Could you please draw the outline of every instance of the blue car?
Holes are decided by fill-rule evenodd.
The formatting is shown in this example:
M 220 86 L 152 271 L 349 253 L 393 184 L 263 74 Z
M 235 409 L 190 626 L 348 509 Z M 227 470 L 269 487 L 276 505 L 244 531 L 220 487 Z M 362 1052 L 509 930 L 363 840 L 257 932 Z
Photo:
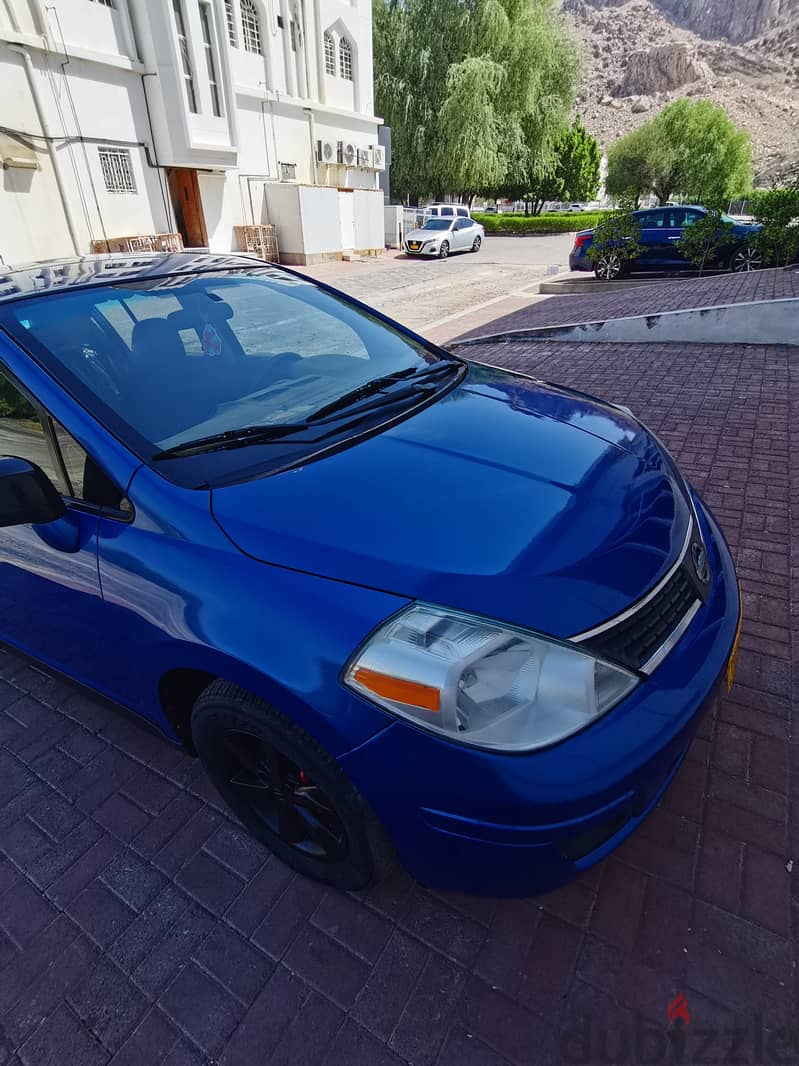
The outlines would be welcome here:
M 569 268 L 574 271 L 593 271 L 601 280 L 614 280 L 629 272 L 671 272 L 696 271 L 697 266 L 683 255 L 678 245 L 684 229 L 706 215 L 707 211 L 701 206 L 668 206 L 632 212 L 640 227 L 641 256 L 632 261 L 626 261 L 610 250 L 595 258 L 593 254 L 594 229 L 578 231 L 569 260 Z M 711 269 L 746 272 L 763 268 L 762 255 L 753 239 L 762 227 L 758 224 L 745 224 L 723 215 L 722 219 L 733 226 L 732 240 L 715 253 L 706 266 Z
M 626 409 L 525 376 L 462 361 L 329 287 L 252 258 L 179 255 L 138 258 L 103 257 L 6 274 L 0 282 L 0 580 L 3 641 L 132 710 L 200 759 L 222 797 L 253 835 L 297 871 L 343 889 L 362 889 L 398 857 L 412 875 L 428 885 L 477 893 L 524 895 L 554 888 L 609 853 L 647 816 L 674 775 L 717 688 L 733 681 L 740 597 L 730 553 L 715 521 L 659 441 Z

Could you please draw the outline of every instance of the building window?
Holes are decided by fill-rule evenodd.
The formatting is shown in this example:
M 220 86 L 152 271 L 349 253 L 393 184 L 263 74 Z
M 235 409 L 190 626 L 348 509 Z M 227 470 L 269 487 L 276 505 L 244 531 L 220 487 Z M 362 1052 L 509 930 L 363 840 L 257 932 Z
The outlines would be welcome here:
M 113 0 L 95 0 L 93 1 L 109 8 L 114 8 L 114 4 Z
M 225 11 L 228 37 L 231 47 L 238 47 L 238 38 L 233 0 L 225 0 Z
M 198 113 L 197 100 L 186 32 L 181 0 L 172 0 L 178 43 L 189 110 L 193 113 Z
M 336 76 L 335 44 L 333 38 L 329 33 L 324 33 L 324 46 L 325 68 L 326 74 L 332 76 Z
M 130 150 L 112 147 L 99 147 L 98 152 L 99 159 L 106 188 L 109 193 L 136 193 L 136 187 L 132 171 Z
M 214 116 L 221 117 L 222 111 L 218 80 L 216 70 L 211 20 L 211 12 L 210 3 L 205 0 L 200 0 L 199 8 L 202 26 L 203 42 Z
M 296 20 L 292 18 L 289 23 L 290 33 L 290 45 L 293 52 L 297 52 L 299 32 L 299 28 Z
M 353 81 L 353 70 L 352 47 L 347 38 L 342 37 L 339 42 L 339 64 L 340 76 L 347 80 Z
M 258 14 L 253 0 L 242 0 L 241 7 L 243 38 L 244 48 L 248 51 L 257 54 L 261 54 L 261 35 Z

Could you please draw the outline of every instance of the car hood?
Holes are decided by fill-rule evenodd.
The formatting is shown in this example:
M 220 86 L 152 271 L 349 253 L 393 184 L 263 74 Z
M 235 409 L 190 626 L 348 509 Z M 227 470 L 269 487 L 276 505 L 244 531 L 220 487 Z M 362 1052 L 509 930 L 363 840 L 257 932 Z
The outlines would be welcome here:
M 452 231 L 448 230 L 431 230 L 415 229 L 405 234 L 405 240 L 410 242 L 410 240 L 423 242 L 435 238 L 439 238 Z
M 285 472 L 212 491 L 212 515 L 239 549 L 258 560 L 489 616 L 565 637 L 588 629 L 627 608 L 661 578 L 677 558 L 690 525 L 690 511 L 678 473 L 652 436 L 624 411 L 577 394 L 505 372 L 473 365 L 461 385 L 415 416 L 339 452 Z

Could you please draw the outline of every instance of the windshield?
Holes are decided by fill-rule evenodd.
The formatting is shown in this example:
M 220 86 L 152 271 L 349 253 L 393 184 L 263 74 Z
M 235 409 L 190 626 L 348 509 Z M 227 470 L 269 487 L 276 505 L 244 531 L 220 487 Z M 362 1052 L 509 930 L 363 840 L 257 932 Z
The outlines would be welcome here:
M 432 218 L 426 222 L 423 227 L 424 230 L 449 230 L 453 221 L 451 218 Z
M 441 353 L 429 350 L 362 310 L 304 280 L 274 268 L 253 268 L 240 271 L 195 274 L 106 285 L 16 301 L 4 308 L 0 322 L 20 343 L 29 348 L 79 401 L 144 460 L 183 443 L 249 427 L 270 427 L 299 423 L 374 379 L 397 374 L 402 378 L 441 360 Z

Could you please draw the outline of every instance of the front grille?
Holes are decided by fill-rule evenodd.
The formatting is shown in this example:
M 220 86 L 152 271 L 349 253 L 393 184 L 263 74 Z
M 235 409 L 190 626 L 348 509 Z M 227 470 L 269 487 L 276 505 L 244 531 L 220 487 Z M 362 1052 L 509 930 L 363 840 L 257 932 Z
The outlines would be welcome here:
M 582 643 L 595 654 L 635 670 L 641 669 L 674 631 L 701 593 L 687 557 L 670 579 L 654 597 L 628 618 Z

